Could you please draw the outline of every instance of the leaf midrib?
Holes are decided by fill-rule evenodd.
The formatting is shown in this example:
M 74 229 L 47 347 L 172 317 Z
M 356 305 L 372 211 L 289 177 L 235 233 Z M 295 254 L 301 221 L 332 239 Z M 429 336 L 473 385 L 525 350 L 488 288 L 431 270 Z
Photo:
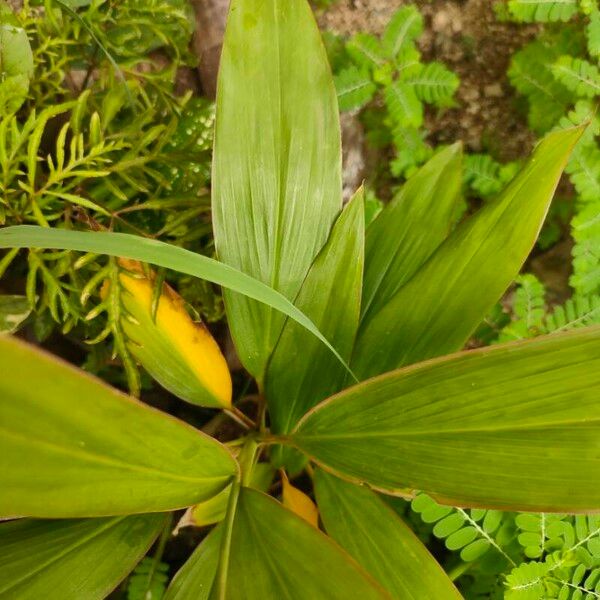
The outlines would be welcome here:
M 72 456 L 81 460 L 87 461 L 129 471 L 155 475 L 159 476 L 167 480 L 179 481 L 183 481 L 191 483 L 198 483 L 208 481 L 217 481 L 221 479 L 228 479 L 228 475 L 208 477 L 192 477 L 181 475 L 134 463 L 129 463 L 113 458 L 70 447 L 65 447 L 47 440 L 33 439 L 27 436 L 19 434 L 0 426 L 0 431 L 7 435 L 24 441 L 30 446 L 37 445 L 48 448 L 56 453 Z

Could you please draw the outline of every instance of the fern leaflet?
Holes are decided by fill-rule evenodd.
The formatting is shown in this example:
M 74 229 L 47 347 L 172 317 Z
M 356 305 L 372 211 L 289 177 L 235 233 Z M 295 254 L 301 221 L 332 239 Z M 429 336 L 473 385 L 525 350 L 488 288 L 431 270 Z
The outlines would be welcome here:
M 337 74 L 334 79 L 338 98 L 339 107 L 341 111 L 345 111 L 358 110 L 367 104 L 373 97 L 376 90 L 376 86 L 371 80 L 369 76 L 354 66 L 350 66 Z
M 508 5 L 509 11 L 515 20 L 525 22 L 538 22 L 567 21 L 578 12 L 577 0 L 509 0 Z
M 579 97 L 592 98 L 600 94 L 600 72 L 596 66 L 583 59 L 566 55 L 561 57 L 552 65 L 552 70 L 556 78 L 568 89 Z
M 383 47 L 390 58 L 395 58 L 401 50 L 410 45 L 422 34 L 423 28 L 423 17 L 415 5 L 410 5 L 401 8 L 394 14 L 386 27 L 382 36 L 382 41 Z

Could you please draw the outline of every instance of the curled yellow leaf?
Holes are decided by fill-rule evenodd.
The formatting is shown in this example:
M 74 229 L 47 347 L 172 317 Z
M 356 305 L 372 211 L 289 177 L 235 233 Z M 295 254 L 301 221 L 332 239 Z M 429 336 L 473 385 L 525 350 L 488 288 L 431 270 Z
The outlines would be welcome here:
M 152 314 L 152 303 L 155 285 L 154 273 L 145 274 L 140 262 L 119 258 L 119 264 L 123 270 L 119 277 L 122 287 L 121 301 L 128 314 L 122 321 L 122 327 L 128 339 L 128 345 L 132 354 L 161 385 L 180 398 L 189 402 L 209 407 L 227 408 L 231 407 L 232 389 L 231 376 L 225 359 L 217 343 L 203 324 L 194 322 L 186 310 L 183 299 L 167 284 L 163 284 L 154 320 Z
M 284 506 L 302 518 L 310 524 L 317 528 L 318 526 L 318 510 L 315 504 L 309 496 L 291 484 L 284 472 L 282 475 L 282 500 Z

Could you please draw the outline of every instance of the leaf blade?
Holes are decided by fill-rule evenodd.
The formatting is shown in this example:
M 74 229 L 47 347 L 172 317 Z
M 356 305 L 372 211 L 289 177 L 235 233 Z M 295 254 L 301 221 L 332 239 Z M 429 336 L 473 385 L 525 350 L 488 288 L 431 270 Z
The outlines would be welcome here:
M 315 598 L 344 599 L 356 597 L 380 600 L 391 597 L 374 583 L 357 564 L 326 536 L 268 496 L 248 488 L 242 488 L 234 518 L 226 588 L 221 597 L 225 600 L 263 600 L 267 598 L 286 598 L 290 600 L 309 600 Z M 213 586 L 218 562 L 219 542 L 222 532 L 220 527 L 213 531 L 176 576 L 164 600 L 194 600 L 209 597 L 207 590 Z M 248 556 L 254 556 L 255 560 L 249 561 Z
M 600 509 L 599 462 L 600 409 L 597 400 L 600 384 L 600 328 L 594 327 L 435 359 L 375 378 L 330 398 L 308 413 L 288 441 L 315 459 L 323 467 L 351 480 L 364 481 L 377 488 L 399 494 L 421 489 L 443 504 L 547 512 L 587 512 Z
M 327 532 L 344 548 L 395 597 L 418 600 L 423 597 L 441 599 L 461 599 L 460 595 L 444 571 L 402 519 L 380 498 L 368 488 L 354 485 L 318 469 L 315 475 L 315 490 L 320 513 Z
M 22 519 L 0 525 L 0 596 L 32 600 L 42 597 L 54 600 L 84 598 L 104 598 L 126 576 L 148 549 L 166 523 L 166 516 L 158 514 L 124 517 L 75 520 L 46 520 Z
M 69 518 L 88 516 L 104 516 L 168 510 L 188 506 L 214 496 L 228 484 L 237 472 L 237 464 L 225 448 L 207 436 L 185 424 L 133 400 L 78 370 L 13 338 L 3 335 L 0 339 L 0 431 L 0 476 L 6 488 L 0 496 L 0 515 Z
M 578 127 L 551 133 L 540 144 L 522 171 L 502 194 L 484 206 L 477 214 L 461 223 L 437 249 L 423 266 L 388 302 L 367 325 L 359 330 L 352 366 L 359 378 L 363 379 L 399 367 L 459 350 L 519 272 L 538 235 L 556 186 L 571 150 L 585 129 Z
M 269 305 L 303 325 L 324 343 L 345 367 L 349 371 L 348 367 L 339 354 L 308 318 L 280 293 L 259 281 L 221 262 L 170 244 L 129 234 L 109 232 L 88 232 L 56 229 L 27 225 L 0 228 L 0 248 L 52 248 L 97 253 L 149 263 L 207 280 Z
M 219 259 L 268 284 L 290 299 L 295 297 L 314 258 L 325 241 L 342 202 L 340 132 L 336 95 L 324 48 L 310 8 L 304 0 L 234 0 L 229 15 L 219 75 L 213 168 L 213 204 L 215 243 Z M 258 380 L 262 380 L 267 361 L 283 327 L 284 318 L 272 310 L 240 296 L 226 292 L 225 299 L 231 331 L 243 364 Z

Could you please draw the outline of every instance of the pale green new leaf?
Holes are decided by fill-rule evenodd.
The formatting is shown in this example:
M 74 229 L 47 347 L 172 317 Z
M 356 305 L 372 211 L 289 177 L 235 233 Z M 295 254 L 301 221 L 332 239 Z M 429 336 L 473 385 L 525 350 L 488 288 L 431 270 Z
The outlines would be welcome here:
M 364 256 L 364 192 L 360 189 L 337 220 L 327 243 L 312 265 L 295 303 L 323 332 L 326 337 L 333 343 L 345 360 L 349 361 L 359 320 Z M 288 433 L 307 411 L 328 396 L 338 391 L 345 381 L 346 372 L 322 345 L 294 322 L 287 321 L 267 369 L 265 381 L 265 393 L 268 403 L 272 430 L 278 433 Z
M 403 186 L 397 195 L 379 214 L 373 223 L 368 227 L 366 236 L 365 267 L 362 307 L 363 323 L 379 311 L 390 299 L 415 273 L 449 234 L 453 216 L 460 192 L 462 176 L 462 151 L 459 143 L 440 151 L 414 174 Z
M 137 260 L 170 269 L 209 281 L 263 303 L 300 323 L 322 341 L 341 362 L 346 365 L 337 352 L 308 318 L 280 293 L 252 277 L 214 259 L 160 241 L 129 234 L 109 232 L 88 232 L 25 225 L 0 228 L 0 248 L 54 248 L 96 253 Z
M 334 539 L 397 600 L 419 600 L 426 598 L 439 600 L 460 599 L 460 595 L 446 574 L 422 543 L 404 522 L 377 494 L 365 487 L 349 483 L 318 469 L 315 474 L 315 491 L 321 518 L 328 534 Z
M 214 584 L 219 564 L 220 543 L 225 529 L 220 526 L 210 534 L 176 576 L 167 592 L 165 600 L 206 600 L 210 598 L 222 600 L 260 600 L 284 598 L 288 600 L 347 600 L 354 597 L 363 600 L 391 598 L 351 558 L 326 536 L 272 498 L 248 488 L 242 488 L 233 518 L 228 557 L 223 557 L 229 561 L 223 585 Z
M 482 321 L 516 276 L 534 244 L 549 207 L 553 194 L 571 150 L 583 132 L 583 127 L 551 132 L 539 145 L 528 162 L 503 193 L 489 202 L 473 216 L 462 222 L 438 248 L 411 280 L 403 286 L 366 326 L 359 331 L 352 363 L 354 371 L 362 379 L 399 367 L 459 350 Z
M 0 479 L 2 486 L 0 497 L 0 516 L 27 516 L 61 518 L 100 516 L 162 511 L 185 507 L 210 498 L 227 486 L 237 472 L 237 464 L 228 451 L 216 441 L 187 425 L 142 404 L 48 354 L 7 335 L 0 337 Z
M 288 441 L 312 457 L 322 467 L 348 479 L 365 482 L 374 487 L 395 493 L 422 490 L 443 504 L 541 512 L 593 512 L 600 508 L 600 328 L 592 327 L 454 355 L 422 363 L 359 384 L 318 405 L 300 423 Z
M 341 208 L 341 160 L 339 119 L 335 89 L 322 42 L 309 5 L 305 0 L 234 0 L 231 6 L 221 61 L 217 98 L 213 177 L 213 211 L 215 243 L 220 260 L 267 284 L 291 300 L 296 296 L 312 262 L 328 237 L 331 226 Z M 278 311 L 225 290 L 225 300 L 229 325 L 242 363 L 259 381 L 263 379 L 267 361 L 281 332 L 285 319 Z
M 158 514 L 91 519 L 53 520 L 22 519 L 0 524 L 0 598 L 26 600 L 102 600 L 123 580 L 145 553 L 166 523 L 166 516 Z

